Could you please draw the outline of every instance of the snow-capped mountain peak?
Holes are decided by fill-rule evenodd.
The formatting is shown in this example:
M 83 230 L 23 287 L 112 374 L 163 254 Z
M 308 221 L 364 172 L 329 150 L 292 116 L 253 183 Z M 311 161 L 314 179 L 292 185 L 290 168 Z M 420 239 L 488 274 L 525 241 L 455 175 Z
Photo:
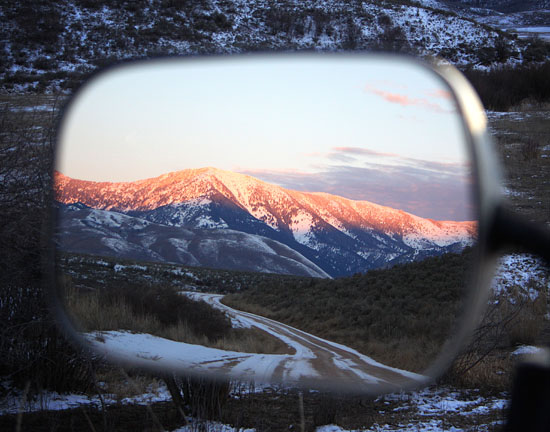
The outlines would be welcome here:
M 476 232 L 476 224 L 472 222 L 436 221 L 419 217 L 406 212 L 366 201 L 356 201 L 326 193 L 304 192 L 282 188 L 247 175 L 209 167 L 168 173 L 154 178 L 131 182 L 115 183 L 78 180 L 56 173 L 55 178 L 56 199 L 64 204 L 81 203 L 96 209 L 117 211 L 141 217 L 152 222 L 175 226 L 214 229 L 233 229 L 272 238 L 298 250 L 313 261 L 322 259 L 335 261 L 320 267 L 334 276 L 340 258 L 334 257 L 335 252 L 353 257 L 352 263 L 342 273 L 357 269 L 382 265 L 397 258 L 425 253 L 430 254 L 459 249 L 472 243 Z

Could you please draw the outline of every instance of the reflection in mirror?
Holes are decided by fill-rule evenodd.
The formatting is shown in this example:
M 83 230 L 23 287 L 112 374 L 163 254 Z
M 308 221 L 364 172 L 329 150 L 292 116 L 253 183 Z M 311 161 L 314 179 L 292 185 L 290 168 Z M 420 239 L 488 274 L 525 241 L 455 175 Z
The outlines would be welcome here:
M 68 314 L 97 351 L 147 364 L 258 381 L 314 386 L 355 386 L 367 391 L 381 385 L 396 388 L 419 379 L 449 338 L 461 309 L 469 252 L 476 236 L 475 211 L 471 195 L 472 176 L 461 118 L 449 89 L 435 73 L 410 61 L 383 57 L 277 56 L 169 61 L 126 66 L 96 77 L 77 95 L 64 116 L 56 158 L 55 193 L 58 216 L 55 238 L 58 251 L 58 277 Z

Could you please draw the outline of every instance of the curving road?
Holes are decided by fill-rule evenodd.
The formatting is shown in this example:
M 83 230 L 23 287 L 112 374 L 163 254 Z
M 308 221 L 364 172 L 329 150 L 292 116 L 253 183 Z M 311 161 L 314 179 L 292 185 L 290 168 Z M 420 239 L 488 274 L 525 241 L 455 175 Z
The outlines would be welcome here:
M 202 300 L 223 311 L 230 317 L 234 327 L 255 327 L 266 332 L 279 339 L 293 349 L 294 354 L 264 354 L 236 352 L 172 341 L 148 334 L 143 334 L 126 331 L 109 331 L 88 333 L 84 335 L 97 353 L 117 361 L 148 368 L 177 371 L 179 373 L 206 373 L 227 378 L 241 379 L 263 383 L 268 383 L 324 389 L 333 389 L 338 388 L 344 391 L 375 392 L 400 390 L 406 383 L 417 382 L 425 382 L 427 377 L 381 364 L 349 347 L 328 341 L 282 323 L 250 313 L 231 308 L 221 303 L 222 295 L 192 292 L 182 292 L 195 300 Z
M 310 386 L 319 387 L 324 382 L 331 386 L 337 383 L 345 386 L 349 385 L 372 388 L 372 386 L 387 385 L 394 388 L 400 388 L 405 382 L 425 380 L 424 376 L 384 365 L 346 346 L 326 340 L 285 324 L 254 314 L 234 309 L 221 303 L 223 295 L 192 292 L 185 292 L 186 295 L 196 300 L 202 300 L 223 311 L 231 318 L 234 326 L 255 327 L 268 333 L 290 346 L 296 352 L 291 355 L 279 355 L 267 354 L 261 355 L 273 359 L 273 363 L 270 368 L 270 381 L 301 383 Z M 238 365 L 234 363 L 230 367 L 234 368 Z

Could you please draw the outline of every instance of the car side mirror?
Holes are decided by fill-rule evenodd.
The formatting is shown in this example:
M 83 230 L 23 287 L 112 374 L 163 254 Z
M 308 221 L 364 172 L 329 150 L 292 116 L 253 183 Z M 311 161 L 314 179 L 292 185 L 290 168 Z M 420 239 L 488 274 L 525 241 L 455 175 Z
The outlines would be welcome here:
M 457 70 L 446 64 L 428 65 L 408 57 L 356 54 L 282 54 L 159 60 L 125 64 L 95 75 L 76 94 L 67 107 L 59 130 L 53 189 L 52 253 L 55 257 L 55 308 L 64 328 L 80 343 L 110 360 L 147 370 L 375 394 L 425 384 L 442 373 L 469 335 L 485 302 L 496 250 L 509 241 L 494 242 L 503 206 L 499 186 L 499 169 L 492 154 L 483 109 L 472 88 Z

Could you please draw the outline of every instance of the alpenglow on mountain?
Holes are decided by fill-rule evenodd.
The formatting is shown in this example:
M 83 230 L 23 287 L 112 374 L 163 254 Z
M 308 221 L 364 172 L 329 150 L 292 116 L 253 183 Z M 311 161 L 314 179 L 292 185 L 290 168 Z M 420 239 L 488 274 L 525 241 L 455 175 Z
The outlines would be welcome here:
M 210 168 L 179 171 L 140 181 L 115 183 L 78 180 L 55 173 L 55 193 L 61 209 L 61 221 L 58 228 L 58 242 L 61 248 L 75 252 L 93 253 L 179 262 L 183 264 L 297 274 L 302 274 L 295 267 L 307 267 L 310 274 L 320 277 L 335 277 L 449 252 L 457 252 L 472 243 L 477 231 L 475 222 L 436 221 L 366 201 L 356 201 L 325 193 L 300 192 L 283 188 L 246 175 Z M 270 269 L 270 261 L 284 249 L 287 257 L 293 261 L 293 268 L 285 268 L 280 259 Z M 261 256 L 265 262 L 256 269 L 249 265 Z M 265 255 L 267 248 L 273 253 Z

